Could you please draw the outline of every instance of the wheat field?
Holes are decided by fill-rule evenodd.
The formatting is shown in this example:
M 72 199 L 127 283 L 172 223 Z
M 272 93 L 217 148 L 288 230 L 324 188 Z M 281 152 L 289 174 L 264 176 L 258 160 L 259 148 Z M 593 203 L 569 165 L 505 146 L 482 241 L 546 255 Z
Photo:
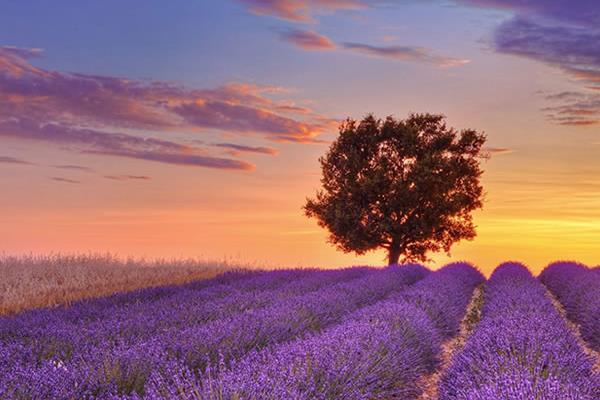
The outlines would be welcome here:
M 70 303 L 77 300 L 154 286 L 185 283 L 190 281 L 210 278 L 222 272 L 237 269 L 256 269 L 255 265 L 248 263 L 236 263 L 227 260 L 214 261 L 191 259 L 178 260 L 162 259 L 121 259 L 110 254 L 68 255 L 12 256 L 0 255 L 0 315 L 10 314 L 29 309 Z

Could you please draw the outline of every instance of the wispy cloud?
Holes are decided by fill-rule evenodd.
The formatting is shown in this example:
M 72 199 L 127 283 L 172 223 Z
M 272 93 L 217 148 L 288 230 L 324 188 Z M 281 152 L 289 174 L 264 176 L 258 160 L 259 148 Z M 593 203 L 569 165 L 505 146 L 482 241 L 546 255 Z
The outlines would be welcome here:
M 27 165 L 33 165 L 32 163 L 24 160 L 13 157 L 7 156 L 0 156 L 0 163 L 14 164 Z
M 336 48 L 335 44 L 327 37 L 311 30 L 295 29 L 291 29 L 279 32 L 280 37 L 285 41 L 290 43 L 299 48 L 312 51 L 332 50 Z
M 592 92 L 574 92 L 570 91 L 547 95 L 545 98 L 552 104 L 542 109 L 546 114 L 549 120 L 561 125 L 572 126 L 591 126 L 600 124 L 600 94 Z
M 52 165 L 53 168 L 76 171 L 89 172 L 93 172 L 93 169 L 92 169 L 88 167 L 77 165 L 65 164 L 67 165 Z
M 527 18 L 517 17 L 502 24 L 495 33 L 494 42 L 496 49 L 501 52 L 531 58 L 560 68 L 577 80 L 582 80 L 590 82 L 600 82 L 600 30 L 594 30 L 587 27 L 559 26 L 551 26 Z
M 269 155 L 277 155 L 278 153 L 277 149 L 269 147 L 259 147 L 242 145 L 230 143 L 217 143 L 213 145 L 216 147 L 227 149 L 231 151 L 233 155 L 237 155 L 240 153 L 253 153 Z
M 57 182 L 73 184 L 80 184 L 81 182 L 82 181 L 74 180 L 70 179 L 61 177 L 51 177 L 50 179 Z
M 570 22 L 592 26 L 600 22 L 600 13 L 598 10 L 598 3 L 594 0 L 571 0 L 567 1 L 561 0 L 455 0 L 456 2 L 474 6 L 503 9 L 522 15 L 534 15 L 558 21 Z
M 313 21 L 312 17 L 315 13 L 324 12 L 330 12 L 340 10 L 359 9 L 367 7 L 370 1 L 360 0 L 238 0 L 247 6 L 251 12 L 258 15 L 267 15 L 295 22 L 300 22 L 304 23 Z
M 534 0 L 529 1 L 515 0 L 455 0 L 460 3 L 482 7 L 491 7 L 514 12 L 514 17 L 498 26 L 493 36 L 493 46 L 499 52 L 532 59 L 560 69 L 571 79 L 582 82 L 582 92 L 578 93 L 570 92 L 557 94 L 547 100 L 556 101 L 562 100 L 564 104 L 551 106 L 544 109 L 551 121 L 559 124 L 573 126 L 586 126 L 598 124 L 600 109 L 598 96 L 591 94 L 585 90 L 595 90 L 600 82 L 600 9 L 597 1 L 584 0 L 562 1 Z
M 312 110 L 306 107 L 299 106 L 292 104 L 281 104 L 277 106 L 277 110 L 280 112 L 288 113 L 301 114 L 311 114 Z
M 252 170 L 255 166 L 243 161 L 211 156 L 206 154 L 202 149 L 169 141 L 151 138 L 146 138 L 125 134 L 100 132 L 95 130 L 62 125 L 54 123 L 42 124 L 34 120 L 22 118 L 0 121 L 0 136 L 10 136 L 18 138 L 49 141 L 53 143 L 73 146 L 79 153 L 98 154 L 124 157 L 172 164 L 232 170 Z
M 144 181 L 151 180 L 152 178 L 148 176 L 138 175 L 107 175 L 103 177 L 111 180 L 123 181 L 132 180 Z
M 503 147 L 488 147 L 483 150 L 493 156 L 496 155 L 501 155 L 514 153 L 514 150 L 509 148 Z
M 312 30 L 296 29 L 290 29 L 278 32 L 281 39 L 305 51 L 322 51 L 345 50 L 361 55 L 382 58 L 399 61 L 419 62 L 432 64 L 442 68 L 459 66 L 469 63 L 469 60 L 442 56 L 436 54 L 432 51 L 421 47 L 413 46 L 400 46 L 396 45 L 384 46 L 368 45 L 370 44 L 348 42 L 337 44 L 327 37 Z
M 289 103 L 275 101 L 266 95 L 279 94 L 280 88 L 247 84 L 231 84 L 213 89 L 193 89 L 162 82 L 149 82 L 113 77 L 72 74 L 43 70 L 33 67 L 15 75 L 9 66 L 16 65 L 29 65 L 28 59 L 17 56 L 13 49 L 0 48 L 0 58 L 5 62 L 0 70 L 0 118 L 26 116 L 44 123 L 53 122 L 93 128 L 109 128 L 170 131 L 190 130 L 195 131 L 205 128 L 224 130 L 240 134 L 255 133 L 276 141 L 309 142 L 323 130 L 318 123 L 305 122 L 278 114 L 278 107 Z M 311 114 L 306 118 L 318 119 L 321 115 Z
M 175 164 L 235 170 L 252 170 L 252 164 L 211 155 L 208 148 L 192 147 L 169 140 L 161 140 L 146 137 L 148 131 L 169 134 L 173 132 L 199 133 L 205 130 L 219 130 L 240 135 L 258 135 L 272 141 L 303 143 L 319 142 L 317 137 L 330 127 L 322 122 L 326 119 L 308 109 L 293 106 L 291 101 L 273 99 L 283 94 L 281 88 L 237 83 L 210 89 L 194 89 L 159 81 L 144 81 L 106 76 L 100 76 L 44 70 L 31 64 L 31 59 L 40 55 L 40 51 L 10 47 L 0 47 L 0 135 L 62 144 L 75 151 L 126 157 Z M 302 116 L 302 120 L 285 114 L 292 112 Z
M 344 49 L 371 56 L 402 61 L 411 61 L 429 63 L 442 67 L 451 67 L 463 65 L 469 63 L 469 60 L 441 56 L 433 53 L 427 49 L 413 46 L 377 46 L 359 43 L 352 43 L 349 42 L 341 44 Z

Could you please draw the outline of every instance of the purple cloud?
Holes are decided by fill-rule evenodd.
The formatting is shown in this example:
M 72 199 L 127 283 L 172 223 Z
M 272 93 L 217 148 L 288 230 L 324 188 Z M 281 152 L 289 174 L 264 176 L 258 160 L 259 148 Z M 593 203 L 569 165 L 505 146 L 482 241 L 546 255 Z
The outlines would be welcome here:
M 68 165 L 53 165 L 52 167 L 54 168 L 66 170 L 80 171 L 85 172 L 92 172 L 94 171 L 90 168 L 84 166 L 74 165 L 66 164 Z
M 138 175 L 105 175 L 104 178 L 112 180 L 124 181 L 131 180 L 151 180 L 151 177 Z
M 51 180 L 63 183 L 76 184 L 80 184 L 81 182 L 81 181 L 69 179 L 68 178 L 56 177 L 50 177 Z
M 0 135 L 59 143 L 75 151 L 118 156 L 175 164 L 238 170 L 250 170 L 254 166 L 244 162 L 210 155 L 207 149 L 186 146 L 172 141 L 146 138 L 146 131 L 167 133 L 186 131 L 192 133 L 206 129 L 219 130 L 241 135 L 260 135 L 269 140 L 302 143 L 313 143 L 319 140 L 315 138 L 329 127 L 325 118 L 307 109 L 293 109 L 291 101 L 275 101 L 271 97 L 282 93 L 281 88 L 243 84 L 231 84 L 213 89 L 194 89 L 163 82 L 144 81 L 121 78 L 49 71 L 31 65 L 31 59 L 40 55 L 40 51 L 10 47 L 0 47 Z M 290 111 L 302 115 L 306 121 L 286 116 Z
M 376 46 L 358 43 L 343 43 L 342 47 L 347 50 L 370 56 L 392 59 L 402 61 L 411 61 L 429 63 L 434 64 L 440 67 L 452 67 L 466 64 L 470 62 L 469 60 L 459 59 L 441 56 L 434 54 L 428 50 L 420 47 L 408 46 Z
M 549 119 L 557 124 L 571 126 L 588 126 L 600 124 L 600 95 L 595 93 L 562 92 L 554 95 L 546 96 L 546 99 L 552 102 L 559 103 L 543 108 Z
M 600 11 L 597 0 L 457 0 L 457 2 L 469 5 L 490 8 L 504 9 L 522 15 L 534 15 L 557 21 L 566 22 L 570 22 L 592 26 L 600 24 Z
M 531 20 L 518 17 L 508 21 L 500 26 L 494 35 L 494 43 L 497 50 L 501 52 L 531 58 L 561 68 L 577 79 L 593 82 L 600 82 L 600 30 L 592 30 L 584 27 L 562 26 L 548 26 Z
M 21 65 L 29 65 L 26 58 L 19 58 L 21 54 L 12 49 L 0 48 L 0 78 L 0 116 L 26 116 L 42 122 L 58 122 L 93 128 L 110 128 L 173 131 L 209 128 L 244 134 L 251 133 L 263 135 L 268 139 L 307 142 L 307 136 L 314 137 L 320 134 L 323 128 L 317 124 L 297 120 L 277 114 L 278 107 L 288 104 L 272 101 L 266 94 L 277 92 L 277 88 L 238 84 L 233 84 L 214 89 L 201 90 L 191 89 L 162 82 L 146 82 L 122 78 L 63 73 L 36 69 L 30 72 Z M 16 64 L 20 69 L 18 74 L 11 73 Z M 314 119 L 322 117 L 315 114 L 307 116 Z M 241 131 L 234 132 L 239 127 L 243 127 Z
M 483 7 L 489 7 L 508 10 L 516 14 L 513 18 L 501 24 L 496 30 L 493 37 L 493 45 L 498 52 L 510 54 L 535 60 L 557 68 L 573 79 L 583 83 L 582 92 L 559 93 L 547 99 L 551 101 L 563 100 L 562 104 L 548 107 L 544 109 L 550 120 L 561 125 L 578 126 L 598 125 L 600 109 L 598 96 L 584 90 L 596 90 L 600 83 L 600 8 L 597 0 L 574 0 L 570 1 L 556 0 L 456 0 L 460 3 Z
M 110 155 L 172 164 L 221 169 L 242 170 L 252 170 L 255 166 L 244 161 L 215 157 L 206 154 L 202 149 L 164 140 L 151 138 L 144 138 L 127 134 L 102 132 L 89 129 L 66 126 L 54 123 L 41 124 L 34 120 L 10 118 L 10 120 L 0 121 L 0 136 L 7 136 L 26 139 L 46 141 L 73 147 L 73 149 L 81 153 Z
M 336 48 L 335 44 L 327 37 L 311 30 L 293 29 L 280 32 L 280 38 L 304 50 L 314 51 L 331 50 Z
M 269 110 L 233 103 L 214 101 L 196 101 L 198 102 L 179 105 L 172 110 L 191 124 L 207 128 L 222 129 L 227 128 L 233 131 L 242 133 L 261 132 L 265 133 L 270 140 L 303 143 L 312 143 L 322 127 L 315 125 L 308 125 L 287 117 L 279 115 Z
M 258 147 L 242 145 L 230 143 L 217 143 L 213 146 L 228 149 L 235 155 L 246 152 L 249 153 L 253 153 L 271 155 L 278 155 L 278 150 L 270 147 Z
M 25 165 L 33 165 L 33 164 L 27 161 L 12 157 L 8 156 L 0 156 L 0 163 L 16 164 Z
M 363 55 L 390 59 L 394 60 L 420 62 L 433 64 L 442 67 L 452 67 L 467 64 L 469 60 L 439 56 L 424 48 L 412 46 L 376 46 L 359 43 L 342 43 L 339 48 L 354 52 Z M 339 47 L 328 38 L 313 31 L 298 29 L 290 29 L 279 33 L 280 38 L 304 50 L 311 51 L 329 51 L 337 49 Z

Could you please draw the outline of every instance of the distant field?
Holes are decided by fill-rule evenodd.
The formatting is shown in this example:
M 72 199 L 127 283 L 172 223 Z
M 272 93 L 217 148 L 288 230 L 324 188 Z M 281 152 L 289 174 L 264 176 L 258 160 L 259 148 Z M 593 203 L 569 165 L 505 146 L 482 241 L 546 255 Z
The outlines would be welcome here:
M 513 262 L 500 265 L 488 280 L 474 267 L 466 263 L 452 263 L 435 272 L 416 264 L 380 268 L 356 267 L 339 270 L 298 269 L 269 271 L 238 271 L 184 284 L 149 288 L 74 303 L 68 307 L 38 309 L 0 318 L 0 399 L 207 400 L 526 400 L 598 400 L 600 396 L 600 276 L 597 271 L 575 263 L 558 263 L 547 267 L 539 277 L 534 277 L 525 266 Z M 115 271 L 127 268 L 117 264 Z
M 234 269 L 255 267 L 250 265 L 233 265 L 227 261 L 173 260 L 124 260 L 108 255 L 84 255 L 70 256 L 23 256 L 22 257 L 0 256 L 0 315 L 22 311 L 27 309 L 65 304 L 81 299 L 101 296 L 153 286 L 184 283 L 195 280 L 210 278 L 219 273 Z

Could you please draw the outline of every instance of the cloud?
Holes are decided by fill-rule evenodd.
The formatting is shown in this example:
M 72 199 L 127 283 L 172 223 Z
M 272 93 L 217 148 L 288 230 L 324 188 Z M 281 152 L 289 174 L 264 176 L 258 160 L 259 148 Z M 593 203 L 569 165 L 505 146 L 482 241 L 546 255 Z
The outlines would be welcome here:
M 290 21 L 307 23 L 312 21 L 312 15 L 319 12 L 330 12 L 340 10 L 359 9 L 367 7 L 369 1 L 357 0 L 237 0 L 247 6 L 252 13 L 258 15 L 267 15 Z
M 570 91 L 565 91 L 557 93 L 551 94 L 545 96 L 546 100 L 577 100 L 582 98 L 586 96 L 582 93 L 580 92 Z
M 487 0 L 457 0 L 457 2 L 469 5 L 490 8 L 494 8 L 508 10 L 520 15 L 534 15 L 557 21 L 569 22 L 592 26 L 600 24 L 600 14 L 597 1 L 593 0 Z
M 546 96 L 546 99 L 555 103 L 542 109 L 546 113 L 549 120 L 561 125 L 572 126 L 588 126 L 600 124 L 600 94 L 594 93 L 570 92 L 563 92 Z
M 25 115 L 46 122 L 58 122 L 87 127 L 108 127 L 124 129 L 175 131 L 208 128 L 231 131 L 240 126 L 244 127 L 240 133 L 255 133 L 273 140 L 279 140 L 283 137 L 290 141 L 307 142 L 307 135 L 316 136 L 321 133 L 319 126 L 277 114 L 277 107 L 283 105 L 271 99 L 265 95 L 279 92 L 279 88 L 242 84 L 232 84 L 213 89 L 191 89 L 163 82 L 147 82 L 122 78 L 76 74 L 67 74 L 53 71 L 27 72 L 17 75 L 12 74 L 10 67 L 0 69 L 0 117 Z M 27 64 L 27 60 L 18 56 L 13 49 L 0 48 L 0 58 L 9 66 L 16 63 Z
M 54 181 L 65 183 L 74 184 L 80 184 L 81 182 L 82 181 L 75 180 L 59 177 L 51 177 L 50 179 Z
M 312 110 L 308 108 L 294 105 L 292 104 L 283 104 L 277 106 L 277 110 L 281 112 L 289 113 L 302 114 L 308 114 L 312 113 Z
M 26 61 L 29 59 L 40 56 L 42 52 L 40 49 L 31 49 L 8 46 L 3 47 L 0 47 L 0 71 L 13 77 L 20 77 L 26 74 L 29 74 L 41 76 L 45 76 L 44 71 L 34 67 Z
M 359 43 L 346 42 L 338 46 L 328 38 L 311 30 L 295 29 L 281 31 L 279 34 L 282 39 L 304 50 L 311 51 L 331 51 L 339 48 L 359 54 L 368 56 L 384 58 L 394 60 L 420 62 L 433 64 L 439 67 L 453 67 L 463 65 L 469 63 L 469 60 L 440 56 L 435 54 L 429 50 L 421 47 L 411 46 L 377 46 Z
M 509 148 L 501 147 L 488 147 L 483 150 L 493 156 L 496 155 L 510 154 L 514 152 L 514 150 Z
M 286 142 L 307 143 L 314 142 L 314 138 L 319 135 L 323 127 L 317 124 L 307 124 L 278 114 L 267 109 L 254 107 L 230 102 L 208 101 L 197 101 L 193 103 L 187 103 L 174 107 L 173 111 L 191 124 L 205 128 L 226 129 L 240 133 L 262 132 L 269 140 Z
M 410 46 L 376 46 L 358 43 L 343 43 L 342 47 L 347 50 L 370 56 L 392 59 L 402 61 L 409 61 L 429 63 L 442 67 L 451 67 L 463 65 L 469 63 L 469 60 L 460 59 L 445 57 L 433 54 L 428 50 L 420 47 Z
M 27 161 L 12 157 L 8 156 L 0 156 L 0 163 L 16 164 L 25 165 L 33 165 L 33 164 Z
M 560 68 L 577 80 L 582 80 L 590 82 L 600 82 L 600 30 L 594 31 L 584 27 L 562 26 L 549 26 L 527 19 L 516 17 L 502 24 L 494 34 L 494 47 L 500 52 L 530 58 Z
M 93 172 L 93 169 L 84 166 L 74 165 L 66 164 L 68 165 L 53 165 L 52 167 L 54 168 L 68 170 L 78 171 L 89 172 Z
M 212 146 L 228 149 L 233 153 L 230 154 L 237 155 L 245 152 L 249 153 L 253 153 L 271 155 L 278 155 L 278 150 L 270 147 L 260 147 L 248 146 L 230 143 L 217 143 Z
M 328 38 L 314 31 L 298 29 L 290 29 L 285 31 L 280 32 L 280 36 L 283 40 L 292 44 L 302 49 L 311 51 L 332 50 L 337 46 Z
M 59 143 L 75 151 L 118 156 L 200 167 L 245 170 L 253 169 L 251 164 L 210 155 L 207 149 L 187 146 L 172 141 L 147 138 L 147 132 L 159 132 L 163 135 L 175 132 L 199 133 L 208 129 L 217 130 L 244 136 L 262 136 L 268 140 L 301 143 L 316 143 L 317 137 L 330 127 L 322 122 L 325 118 L 309 109 L 293 106 L 293 101 L 273 99 L 285 93 L 282 88 L 240 83 L 234 83 L 211 89 L 195 89 L 159 81 L 145 81 L 115 77 L 90 75 L 45 70 L 31 65 L 31 60 L 42 53 L 36 49 L 22 49 L 11 47 L 0 47 L 0 135 Z M 290 117 L 287 113 L 302 114 L 302 119 Z
M 173 142 L 154 138 L 146 138 L 120 133 L 110 133 L 52 123 L 41 124 L 35 120 L 14 118 L 0 122 L 0 136 L 8 136 L 27 139 L 46 141 L 67 146 L 80 153 L 108 155 L 180 165 L 222 169 L 241 170 L 252 170 L 255 166 L 244 161 L 215 157 L 205 154 L 202 149 Z
M 550 120 L 561 125 L 578 126 L 586 126 L 598 124 L 598 113 L 600 109 L 598 105 L 598 97 L 587 92 L 596 90 L 600 83 L 600 9 L 596 0 L 574 0 L 570 1 L 558 0 L 456 0 L 463 4 L 509 10 L 515 15 L 511 18 L 498 26 L 493 35 L 493 47 L 500 53 L 510 54 L 538 61 L 561 70 L 574 81 L 582 83 L 582 92 L 559 93 L 547 99 L 554 102 L 562 99 L 563 104 L 544 108 Z
M 107 175 L 103 177 L 111 180 L 123 181 L 132 180 L 151 180 L 151 177 L 146 176 L 134 175 Z

